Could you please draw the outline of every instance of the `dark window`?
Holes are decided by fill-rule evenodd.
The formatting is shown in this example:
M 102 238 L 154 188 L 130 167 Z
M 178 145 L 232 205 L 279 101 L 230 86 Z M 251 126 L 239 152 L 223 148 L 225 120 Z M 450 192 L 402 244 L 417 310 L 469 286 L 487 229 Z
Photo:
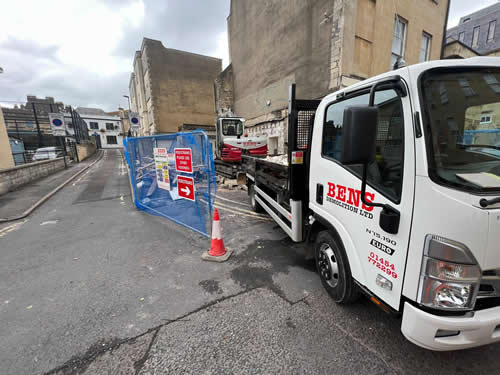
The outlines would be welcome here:
M 478 26 L 476 27 L 474 27 L 473 32 L 472 47 L 476 47 L 478 46 L 479 38 L 480 27 Z
M 106 130 L 114 130 L 114 124 L 112 123 L 106 123 Z
M 108 144 L 117 144 L 117 137 L 115 136 L 106 136 L 107 145 Z
M 459 39 L 460 42 L 464 42 L 465 33 L 464 32 L 460 32 L 459 35 L 458 39 Z
M 377 92 L 375 103 L 379 110 L 377 133 L 376 161 L 368 166 L 368 183 L 395 202 L 400 202 L 402 186 L 404 150 L 403 127 L 403 116 L 401 99 L 393 89 Z M 342 149 L 342 132 L 344 109 L 349 106 L 358 105 L 368 105 L 369 94 L 365 94 L 356 97 L 331 104 L 327 109 L 323 132 L 322 155 L 329 159 L 338 160 Z M 362 168 L 361 164 L 345 167 L 356 175 L 361 176 Z
M 489 22 L 488 34 L 487 41 L 489 42 L 494 40 L 495 31 L 496 27 L 496 20 Z
M 90 129 L 97 130 L 95 129 L 99 129 L 98 123 L 96 122 L 90 122 Z
M 223 135 L 228 136 L 239 136 L 243 135 L 243 126 L 241 121 L 239 120 L 233 120 L 225 119 L 223 120 L 222 121 L 222 131 Z

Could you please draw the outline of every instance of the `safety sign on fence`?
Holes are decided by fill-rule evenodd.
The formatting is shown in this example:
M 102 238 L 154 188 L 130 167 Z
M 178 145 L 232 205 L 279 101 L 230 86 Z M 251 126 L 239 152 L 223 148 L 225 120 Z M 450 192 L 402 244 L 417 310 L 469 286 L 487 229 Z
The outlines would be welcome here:
M 144 137 L 128 138 L 124 140 L 125 154 L 130 170 L 131 181 L 135 204 L 140 209 L 152 214 L 167 218 L 207 236 L 210 234 L 212 208 L 216 192 L 216 178 L 212 152 L 207 135 L 202 130 L 186 133 L 181 133 Z

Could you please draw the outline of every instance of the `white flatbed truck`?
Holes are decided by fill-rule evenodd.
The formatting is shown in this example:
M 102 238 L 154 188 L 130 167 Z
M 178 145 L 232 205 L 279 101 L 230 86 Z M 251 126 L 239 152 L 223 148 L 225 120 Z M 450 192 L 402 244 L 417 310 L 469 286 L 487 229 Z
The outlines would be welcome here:
M 364 294 L 384 310 L 402 315 L 401 331 L 408 340 L 424 348 L 441 351 L 463 349 L 500 341 L 500 58 L 480 58 L 461 60 L 441 60 L 406 67 L 377 76 L 329 95 L 320 101 L 295 99 L 295 85 L 290 88 L 288 143 L 288 166 L 244 156 L 251 205 L 257 210 L 265 210 L 295 242 L 312 242 L 318 272 L 323 285 L 337 303 L 351 303 L 358 294 Z

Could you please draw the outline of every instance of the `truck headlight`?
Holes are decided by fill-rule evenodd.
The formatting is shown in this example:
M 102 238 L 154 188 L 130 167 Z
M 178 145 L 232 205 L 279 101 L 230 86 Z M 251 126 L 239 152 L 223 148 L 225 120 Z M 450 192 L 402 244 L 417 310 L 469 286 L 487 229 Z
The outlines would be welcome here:
M 434 235 L 429 235 L 426 237 L 424 253 L 421 270 L 420 281 L 417 302 L 428 307 L 445 310 L 469 310 L 473 308 L 479 288 L 481 277 L 481 270 L 470 250 L 463 244 Z

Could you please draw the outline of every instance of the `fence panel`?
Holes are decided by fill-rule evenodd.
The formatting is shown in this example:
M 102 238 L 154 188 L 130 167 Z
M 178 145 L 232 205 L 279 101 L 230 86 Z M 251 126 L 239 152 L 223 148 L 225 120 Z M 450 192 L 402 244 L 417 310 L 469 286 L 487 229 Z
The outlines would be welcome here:
M 215 171 L 212 152 L 207 135 L 202 130 L 188 133 L 181 133 L 142 137 L 128 138 L 124 139 L 125 154 L 130 170 L 134 201 L 138 209 L 154 215 L 165 217 L 204 235 L 210 236 L 212 205 L 215 199 L 216 189 Z

